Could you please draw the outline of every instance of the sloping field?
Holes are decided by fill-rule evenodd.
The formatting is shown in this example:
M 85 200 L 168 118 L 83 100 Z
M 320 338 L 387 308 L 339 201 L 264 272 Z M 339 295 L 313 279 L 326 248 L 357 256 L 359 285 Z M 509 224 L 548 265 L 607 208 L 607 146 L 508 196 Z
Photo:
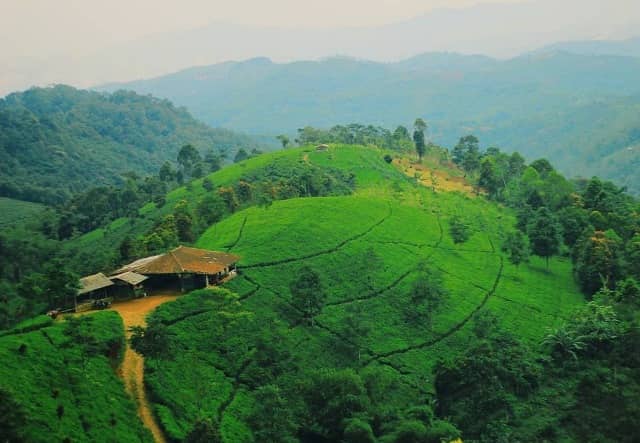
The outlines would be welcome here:
M 197 242 L 197 247 L 231 251 L 241 256 L 239 276 L 226 286 L 239 294 L 243 308 L 252 313 L 259 324 L 286 324 L 286 336 L 296 345 L 292 361 L 303 368 L 356 367 L 360 371 L 381 367 L 400 376 L 407 394 L 415 398 L 432 392 L 431 368 L 439 358 L 453 358 L 468 345 L 471 318 L 480 311 L 488 310 L 500 315 L 504 326 L 526 341 L 538 342 L 550 327 L 557 326 L 583 299 L 573 283 L 570 263 L 562 259 L 553 259 L 549 271 L 537 258 L 517 269 L 500 253 L 501 234 L 513 228 L 513 219 L 508 211 L 478 198 L 470 198 L 458 193 L 437 193 L 404 185 L 385 183 L 377 173 L 367 178 L 354 196 L 298 199 L 275 202 L 267 208 L 254 207 L 237 213 L 207 230 Z M 219 388 L 208 401 L 221 420 L 222 432 L 231 441 L 252 441 L 245 420 L 252 401 L 251 390 L 238 381 L 243 374 L 214 368 L 203 361 L 198 370 L 215 379 Z M 318 271 L 327 296 L 325 305 L 313 328 L 290 319 L 291 310 L 289 285 L 303 265 Z M 441 274 L 449 295 L 434 315 L 431 325 L 407 320 L 411 288 L 424 267 Z M 170 305 L 158 309 L 178 337 L 189 331 L 189 340 L 205 332 L 197 327 L 212 313 L 198 310 L 191 316 L 172 314 Z M 185 423 L 196 420 L 196 410 L 189 418 L 181 413 L 188 406 L 172 398 L 173 408 L 164 408 L 163 426 L 187 430 Z M 453 215 L 464 217 L 474 232 L 469 241 L 456 246 L 448 235 L 449 221 Z M 356 341 L 344 327 L 353 315 L 358 316 L 367 333 L 357 340 L 358 354 L 343 351 Z M 168 403 L 169 386 L 155 379 L 160 404 Z M 168 371 L 179 370 L 179 365 L 165 364 Z M 395 192 L 395 199 L 385 197 Z
M 123 441 L 150 442 L 154 440 L 138 418 L 133 401 L 126 395 L 122 381 L 117 377 L 115 369 L 124 346 L 123 325 L 118 313 L 106 311 L 83 317 L 71 327 L 68 321 L 51 323 L 44 315 L 41 322 L 33 322 L 25 328 L 28 332 L 18 332 L 0 337 L 0 388 L 8 391 L 26 417 L 24 423 L 18 424 L 24 435 L 24 441 L 35 442 L 67 441 L 82 442 L 110 442 Z

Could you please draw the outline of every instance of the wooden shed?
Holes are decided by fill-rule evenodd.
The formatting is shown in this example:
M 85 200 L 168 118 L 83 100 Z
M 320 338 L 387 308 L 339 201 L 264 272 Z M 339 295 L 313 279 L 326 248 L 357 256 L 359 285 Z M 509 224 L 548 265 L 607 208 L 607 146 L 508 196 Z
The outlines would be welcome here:
M 141 296 L 146 295 L 145 289 L 143 284 L 149 277 L 130 271 L 121 273 L 111 276 L 110 279 L 114 284 L 113 290 L 117 295 L 122 296 L 138 297 Z
M 80 278 L 80 286 L 75 301 L 75 307 L 76 311 L 86 310 L 90 308 L 94 301 L 111 298 L 110 289 L 114 284 L 111 280 L 102 273 L 98 273 Z

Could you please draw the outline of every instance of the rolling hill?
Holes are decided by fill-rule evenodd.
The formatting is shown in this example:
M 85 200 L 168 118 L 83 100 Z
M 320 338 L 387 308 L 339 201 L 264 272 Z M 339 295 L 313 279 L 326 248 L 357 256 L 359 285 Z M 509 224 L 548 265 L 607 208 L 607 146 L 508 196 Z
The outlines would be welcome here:
M 131 171 L 142 175 L 155 174 L 166 160 L 174 161 L 181 146 L 191 143 L 202 151 L 212 150 L 216 153 L 229 155 L 241 147 L 250 148 L 258 146 L 252 138 L 221 129 L 213 129 L 196 120 L 185 110 L 174 106 L 167 101 L 125 92 L 107 94 L 78 90 L 64 85 L 48 88 L 35 88 L 24 92 L 11 94 L 0 100 L 0 196 L 51 204 L 63 202 L 71 195 L 92 186 L 123 183 L 122 173 Z
M 194 291 L 159 307 L 148 316 L 146 332 L 137 339 L 145 359 L 145 384 L 156 420 L 169 441 L 278 442 L 437 442 L 460 437 L 490 442 L 515 433 L 522 440 L 582 441 L 599 428 L 598 440 L 607 441 L 632 433 L 637 427 L 634 395 L 635 353 L 624 351 L 638 344 L 633 331 L 608 333 L 636 314 L 631 305 L 605 305 L 601 294 L 588 304 L 578 286 L 567 244 L 547 262 L 537 255 L 520 264 L 504 246 L 524 214 L 483 196 L 482 190 L 467 186 L 451 192 L 447 182 L 464 182 L 463 174 L 434 151 L 423 163 L 421 171 L 437 168 L 438 180 L 418 174 L 404 153 L 354 145 L 331 144 L 325 151 L 308 146 L 268 153 L 229 166 L 172 191 L 160 202 L 147 203 L 137 214 L 61 243 L 59 258 L 74 271 L 84 274 L 115 269 L 120 263 L 167 249 L 189 234 L 193 246 L 239 254 L 238 275 L 219 288 Z M 512 197 L 528 195 L 524 207 L 544 201 L 562 206 L 563 226 L 581 232 L 575 210 L 604 227 L 614 222 L 621 235 L 609 229 L 602 240 L 613 246 L 637 233 L 637 202 L 595 180 L 585 190 L 575 189 L 543 161 L 521 167 L 519 176 L 504 189 Z M 47 350 L 46 332 L 59 347 L 75 329 L 37 319 L 0 336 L 0 349 L 14 368 L 22 357 L 20 343 Z M 100 312 L 94 321 L 108 326 L 96 344 L 82 329 L 74 337 L 88 348 L 71 346 L 69 358 L 91 357 L 87 370 L 102 374 L 105 357 L 93 345 L 122 340 L 115 317 Z M 31 433 L 48 428 L 35 418 L 52 412 L 55 402 L 37 403 L 41 391 L 18 392 L 8 377 L 0 379 L 0 393 L 17 402 Z M 112 392 L 120 414 L 132 410 L 120 383 L 110 376 L 96 393 Z M 300 302 L 308 277 L 320 305 L 309 312 L 310 301 Z M 144 440 L 140 423 L 116 418 L 117 433 L 127 428 Z M 19 372 L 27 386 L 40 376 L 40 363 Z M 64 393 L 58 403 L 83 400 L 84 388 Z M 598 418 L 610 417 L 602 399 L 614 399 L 616 420 Z M 461 240 L 453 234 L 462 221 L 468 236 Z M 69 412 L 69 427 L 87 422 Z M 619 375 L 613 380 L 601 379 L 613 366 Z M 43 351 L 37 358 L 57 364 L 53 356 Z M 566 197 L 580 191 L 579 207 Z M 589 204 L 599 204 L 603 212 L 588 210 Z M 549 336 L 559 337 L 559 345 L 548 344 Z M 583 238 L 572 251 L 581 254 Z M 110 424 L 99 420 L 95 432 Z M 419 297 L 426 284 L 427 299 Z
M 287 362 L 310 371 L 325 367 L 356 368 L 357 373 L 385 374 L 398 382 L 397 392 L 387 399 L 396 408 L 409 408 L 416 397 L 434 394 L 432 370 L 439 359 L 456 357 L 470 340 L 473 320 L 479 312 L 491 312 L 500 318 L 506 329 L 531 346 L 537 344 L 550 327 L 559 326 L 584 300 L 572 278 L 570 260 L 554 258 L 549 272 L 538 258 L 516 269 L 500 250 L 503 235 L 515 222 L 512 212 L 483 199 L 460 193 L 434 192 L 410 180 L 398 166 L 387 164 L 379 149 L 338 145 L 323 153 L 307 147 L 267 154 L 225 168 L 207 177 L 216 186 L 224 189 L 277 164 L 281 171 L 301 165 L 313 165 L 323 170 L 347 170 L 355 175 L 355 191 L 348 195 L 289 199 L 262 206 L 250 206 L 208 227 L 195 243 L 196 247 L 227 251 L 240 255 L 239 276 L 224 286 L 237 295 L 247 319 L 229 326 L 229 334 L 247 341 L 266 333 L 260 325 L 274 325 L 271 332 L 293 349 L 287 351 Z M 150 363 L 147 381 L 158 420 L 169 439 L 184 440 L 202 415 L 220 424 L 224 442 L 254 441 L 247 421 L 256 400 L 253 386 L 258 369 L 250 354 L 215 350 L 209 344 L 220 319 L 218 296 L 204 292 L 186 296 L 159 308 L 149 319 L 166 325 L 178 355 Z M 118 260 L 116 246 L 127 236 L 140 235 L 185 201 L 194 212 L 208 193 L 201 179 L 169 193 L 162 209 L 150 204 L 142 209 L 143 218 L 114 222 L 111 226 L 71 241 L 67 248 L 70 262 L 87 265 L 92 259 L 82 251 L 105 250 L 107 264 Z M 440 274 L 449 297 L 429 326 L 408 321 L 405 313 L 412 287 L 426 269 Z M 305 265 L 318 271 L 327 297 L 325 306 L 312 329 L 297 320 L 288 285 Z M 473 235 L 465 244 L 455 244 L 449 235 L 450 221 L 462 215 L 472 227 Z M 367 338 L 344 338 L 352 333 L 345 329 L 351 315 L 358 315 Z M 188 380 L 182 376 L 184 364 L 191 368 Z M 222 347 L 224 337 L 213 340 Z
M 426 54 L 396 63 L 381 63 L 345 58 L 278 64 L 264 58 L 194 68 L 158 78 L 108 86 L 104 90 L 124 88 L 169 99 L 189 109 L 195 116 L 212 125 L 257 133 L 292 133 L 303 126 L 329 127 L 342 122 L 368 122 L 384 126 L 407 125 L 417 116 L 425 117 L 430 126 L 430 137 L 437 143 L 452 146 L 461 135 L 473 133 L 487 146 L 499 146 L 520 152 L 530 159 L 546 156 L 569 175 L 600 175 L 627 185 L 635 192 L 640 191 L 637 175 L 631 174 L 621 165 L 612 165 L 606 157 L 638 142 L 638 126 L 633 116 L 640 103 L 640 86 L 636 80 L 640 67 L 640 59 L 631 57 L 574 54 L 560 51 L 544 51 L 502 61 L 482 56 L 466 56 L 442 53 Z

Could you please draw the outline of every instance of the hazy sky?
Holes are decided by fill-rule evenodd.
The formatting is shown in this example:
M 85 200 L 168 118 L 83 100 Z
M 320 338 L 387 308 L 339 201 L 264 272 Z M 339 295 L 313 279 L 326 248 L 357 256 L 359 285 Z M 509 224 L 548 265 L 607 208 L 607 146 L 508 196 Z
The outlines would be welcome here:
M 318 58 L 340 54 L 382 61 L 397 60 L 428 51 L 453 51 L 463 53 L 479 53 L 505 59 L 558 41 L 625 38 L 640 35 L 640 0 L 244 0 L 0 0 L 0 95 L 38 85 L 61 83 L 84 87 L 111 82 L 153 77 L 194 66 L 264 56 L 280 61 Z
M 282 0 L 52 0 L 0 0 L 0 60 L 19 56 L 34 57 L 44 57 L 63 54 L 84 54 L 100 48 L 135 39 L 145 35 L 192 28 L 219 21 L 232 23 L 284 27 L 312 27 L 316 28 L 377 25 L 408 19 L 437 8 L 465 7 L 480 3 L 513 3 L 521 0 Z

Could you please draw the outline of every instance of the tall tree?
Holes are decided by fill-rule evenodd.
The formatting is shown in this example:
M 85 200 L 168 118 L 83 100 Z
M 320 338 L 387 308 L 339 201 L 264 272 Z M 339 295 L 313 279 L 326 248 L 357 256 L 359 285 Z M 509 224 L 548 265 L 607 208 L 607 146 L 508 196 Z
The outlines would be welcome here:
M 456 145 L 453 149 L 452 156 L 453 162 L 460 166 L 464 167 L 465 158 L 467 158 L 467 162 L 470 167 L 474 165 L 476 158 L 479 162 L 479 140 L 473 135 L 466 135 L 468 136 L 461 137 Z
M 186 177 L 191 176 L 193 168 L 202 161 L 200 154 L 196 148 L 192 144 L 187 144 L 182 147 L 179 152 L 177 158 L 177 163 L 181 166 L 183 173 Z
M 583 291 L 589 295 L 593 294 L 597 291 L 604 285 L 613 288 L 616 282 L 622 275 L 622 267 L 623 243 L 621 238 L 612 229 L 605 232 L 601 231 L 596 231 L 587 236 L 580 241 L 577 247 L 577 254 L 575 266 L 575 273 L 578 281 Z
M 276 139 L 280 141 L 283 149 L 286 149 L 290 142 L 290 140 L 288 136 L 283 134 L 276 136 Z
M 166 182 L 170 182 L 174 180 L 175 178 L 175 172 L 172 167 L 170 162 L 166 161 L 162 166 L 159 171 L 159 177 L 161 181 Z
M 561 228 L 554 214 L 547 208 L 543 206 L 533 213 L 533 219 L 528 226 L 527 230 L 531 245 L 532 252 L 536 255 L 546 260 L 547 269 L 549 266 L 549 258 L 559 252 L 562 243 L 561 234 Z
M 529 260 L 530 251 L 528 242 L 525 236 L 520 230 L 508 233 L 502 246 L 502 251 L 508 254 L 508 260 L 518 268 L 520 264 Z
M 425 133 L 427 129 L 427 125 L 425 121 L 421 118 L 417 118 L 414 123 L 414 129 L 413 138 L 415 145 L 416 150 L 419 159 L 423 159 L 422 158 L 426 152 Z

